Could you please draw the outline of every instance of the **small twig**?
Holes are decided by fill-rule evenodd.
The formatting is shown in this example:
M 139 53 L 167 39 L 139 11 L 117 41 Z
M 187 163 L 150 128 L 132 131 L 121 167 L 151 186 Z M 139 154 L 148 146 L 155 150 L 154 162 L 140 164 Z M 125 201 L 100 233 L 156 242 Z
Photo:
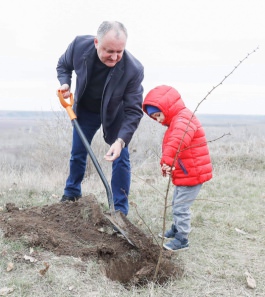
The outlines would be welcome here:
M 226 136 L 230 136 L 231 135 L 230 131 L 229 133 L 225 133 L 221 136 L 215 139 L 208 141 L 199 143 L 195 145 L 187 147 L 179 151 L 182 152 L 191 148 L 197 147 L 202 145 L 208 143 L 214 142 Z
M 147 184 L 157 192 L 162 195 L 164 194 L 161 192 L 153 186 L 151 184 Z M 133 175 L 144 182 L 145 183 L 147 182 L 142 178 L 136 175 L 135 173 L 131 172 L 132 176 Z
M 165 229 L 165 224 L 166 212 L 167 208 L 166 208 L 168 196 L 171 180 L 170 176 L 168 179 L 167 191 L 166 189 L 165 203 L 164 206 L 165 204 L 163 215 L 163 220 L 162 237 L 162 241 L 159 256 L 154 276 L 154 282 L 157 278 L 157 277 L 160 265 L 162 258 L 163 251 L 164 237 Z
M 213 86 L 213 87 L 207 94 L 199 103 L 195 109 L 193 113 L 193 114 L 197 111 L 199 107 L 202 103 L 202 102 L 206 100 L 209 95 L 219 86 L 222 85 L 222 84 L 228 77 L 232 75 L 235 70 L 252 54 L 256 52 L 259 48 L 258 46 L 256 49 L 255 49 L 251 52 L 247 54 L 245 58 L 242 58 L 244 59 L 239 61 L 239 62 L 229 74 L 224 77 L 222 81 L 215 86 Z
M 215 200 L 207 199 L 199 198 L 195 200 L 198 201 L 207 201 L 217 203 L 224 204 L 230 206 L 230 204 L 225 202 Z M 177 204 L 176 202 L 176 204 L 172 204 L 165 206 L 168 208 L 173 206 Z M 177 203 L 181 205 L 183 203 Z M 191 200 L 187 200 L 184 202 L 188 201 L 187 202 Z
M 149 227 L 146 223 L 145 221 L 139 213 L 137 208 L 137 204 L 133 202 L 130 202 L 130 205 L 133 206 L 138 216 L 147 228 L 155 241 L 156 241 L 157 245 L 159 246 L 159 245 L 158 241 L 157 241 L 155 236 Z
M 226 136 L 231 136 L 231 135 L 230 131 L 229 133 L 225 133 L 221 136 L 215 139 L 207 141 L 207 143 L 215 142 L 216 141 Z
M 159 245 L 158 241 L 157 241 L 155 236 L 149 227 L 146 223 L 145 221 L 138 211 L 137 206 L 137 204 L 133 202 L 130 202 L 130 205 L 133 206 L 138 216 L 147 228 L 151 234 L 154 240 L 156 241 L 157 245 Z M 124 189 L 121 188 L 120 190 L 122 191 L 127 198 L 128 200 L 128 197 Z

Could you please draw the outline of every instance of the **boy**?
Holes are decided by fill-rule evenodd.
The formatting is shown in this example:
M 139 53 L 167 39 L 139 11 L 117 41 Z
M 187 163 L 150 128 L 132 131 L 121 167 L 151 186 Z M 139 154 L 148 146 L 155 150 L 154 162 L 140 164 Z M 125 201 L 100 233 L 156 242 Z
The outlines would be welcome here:
M 174 239 L 163 245 L 165 249 L 175 251 L 189 247 L 188 236 L 191 230 L 191 218 L 190 207 L 196 198 L 201 188 L 202 184 L 212 178 L 212 167 L 207 142 L 204 131 L 199 121 L 193 113 L 186 107 L 177 90 L 170 86 L 162 85 L 151 90 L 146 96 L 143 103 L 143 111 L 153 119 L 168 127 L 163 138 L 162 149 L 162 156 L 160 162 L 163 176 L 171 175 L 172 181 L 175 186 L 172 203 L 173 223 L 170 230 L 158 235 L 161 237 Z

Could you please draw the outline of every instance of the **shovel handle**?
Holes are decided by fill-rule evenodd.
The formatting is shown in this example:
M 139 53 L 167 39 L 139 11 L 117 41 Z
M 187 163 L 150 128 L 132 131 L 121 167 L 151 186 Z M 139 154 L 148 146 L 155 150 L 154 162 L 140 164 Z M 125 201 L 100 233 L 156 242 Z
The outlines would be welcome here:
M 74 103 L 73 95 L 74 94 L 70 93 L 70 103 L 67 102 L 65 98 L 64 100 L 63 93 L 66 91 L 58 90 L 58 96 L 61 104 L 66 110 L 71 120 L 75 119 L 77 118 L 72 108 L 72 107 Z

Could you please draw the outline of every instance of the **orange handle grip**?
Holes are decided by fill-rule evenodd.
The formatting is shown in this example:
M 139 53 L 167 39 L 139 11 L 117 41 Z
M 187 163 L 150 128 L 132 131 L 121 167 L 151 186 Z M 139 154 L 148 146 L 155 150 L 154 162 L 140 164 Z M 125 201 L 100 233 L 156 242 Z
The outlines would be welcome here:
M 73 95 L 74 94 L 70 93 L 70 103 L 69 103 L 64 99 L 63 94 L 64 91 L 60 90 L 58 90 L 58 96 L 61 104 L 66 110 L 71 120 L 75 119 L 77 118 L 72 108 L 72 107 L 74 103 Z

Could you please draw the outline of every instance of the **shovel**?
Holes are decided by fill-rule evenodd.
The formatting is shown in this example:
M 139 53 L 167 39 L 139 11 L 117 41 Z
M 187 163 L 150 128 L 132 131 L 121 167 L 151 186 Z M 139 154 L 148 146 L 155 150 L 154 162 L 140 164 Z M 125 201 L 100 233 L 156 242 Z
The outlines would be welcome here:
M 105 176 L 87 140 L 78 123 L 77 118 L 72 108 L 74 101 L 72 93 L 70 93 L 70 103 L 66 102 L 66 101 L 63 97 L 63 91 L 58 89 L 58 96 L 60 100 L 61 105 L 65 108 L 75 128 L 93 163 L 103 183 L 106 190 L 108 201 L 110 212 L 110 214 L 103 214 L 117 229 L 127 240 L 131 245 L 135 246 L 135 244 L 129 239 L 128 234 L 129 233 L 122 229 L 127 226 L 123 219 L 120 211 L 115 211 L 114 205 L 113 194 L 111 189 Z

